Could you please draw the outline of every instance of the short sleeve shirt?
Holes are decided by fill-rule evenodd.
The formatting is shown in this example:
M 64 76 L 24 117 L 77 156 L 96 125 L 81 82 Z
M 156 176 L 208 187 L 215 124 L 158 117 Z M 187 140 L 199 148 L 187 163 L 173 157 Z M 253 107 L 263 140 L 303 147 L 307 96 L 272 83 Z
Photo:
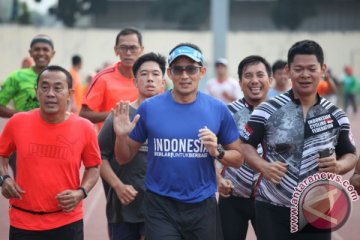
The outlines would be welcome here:
M 121 65 L 121 62 L 119 62 L 114 65 L 99 72 L 94 78 L 83 101 L 83 105 L 87 105 L 91 110 L 100 112 L 104 112 L 109 111 L 115 106 L 118 101 L 122 100 L 135 101 L 138 95 L 138 91 L 134 84 L 134 78 L 125 78 L 118 70 Z
M 284 162 L 288 164 L 288 169 L 280 184 L 276 185 L 262 178 L 256 195 L 256 199 L 280 206 L 291 207 L 290 203 L 294 189 L 297 185 L 307 177 L 318 172 L 319 167 L 318 164 L 319 152 L 325 149 L 330 148 L 334 149 L 338 157 L 348 153 L 356 153 L 355 144 L 350 129 L 350 124 L 348 119 L 344 112 L 327 100 L 318 96 L 318 100 L 316 104 L 309 109 L 307 116 L 304 119 L 302 108 L 298 99 L 295 99 L 292 90 L 289 91 L 259 105 L 253 112 L 248 122 L 241 131 L 241 140 L 255 147 L 262 143 L 264 154 L 264 159 L 269 162 L 278 161 Z
M 101 164 L 100 154 L 95 129 L 89 121 L 72 113 L 69 118 L 62 123 L 54 124 L 50 124 L 44 121 L 40 116 L 39 108 L 29 111 L 15 114 L 6 124 L 0 137 L 0 156 L 7 157 L 16 150 L 16 183 L 26 192 L 22 195 L 22 199 L 10 198 L 10 204 L 23 209 L 38 212 L 57 212 L 55 213 L 39 215 L 30 214 L 15 208 L 10 208 L 10 225 L 20 229 L 31 230 L 47 230 L 63 226 L 79 220 L 83 217 L 82 202 L 72 211 L 68 213 L 60 211 L 56 197 L 61 192 L 68 189 L 75 190 L 80 186 L 80 172 L 81 162 L 86 167 L 93 167 Z
M 253 197 L 254 190 L 259 176 L 259 172 L 254 171 L 245 161 L 240 168 L 226 167 L 224 173 L 224 178 L 229 180 L 233 183 L 234 187 L 232 191 L 232 196 L 247 198 Z M 253 110 L 253 106 L 246 102 L 245 98 L 242 98 L 235 101 L 228 105 L 228 109 L 229 109 L 234 119 L 238 129 L 240 131 L 250 118 L 250 116 Z M 259 144 L 257 150 L 260 156 L 262 154 L 262 148 Z
M 207 127 L 217 135 L 219 143 L 226 145 L 234 142 L 240 137 L 234 121 L 225 104 L 218 100 L 199 91 L 194 102 L 186 104 L 180 104 L 174 101 L 170 90 L 162 94 L 143 101 L 138 110 L 140 118 L 135 128 L 130 134 L 130 138 L 138 142 L 145 142 L 148 138 L 148 157 L 145 184 L 146 189 L 160 195 L 173 198 L 179 201 L 187 203 L 197 203 L 215 195 L 217 187 L 215 173 L 214 160 L 209 154 L 207 150 L 198 137 L 199 129 Z
M 20 111 L 27 111 L 39 107 L 39 104 L 36 96 L 35 89 L 36 85 L 37 73 L 31 68 L 24 68 L 26 69 L 21 69 L 14 72 L 9 75 L 4 81 L 1 86 L 0 91 L 0 105 L 5 106 L 12 100 L 14 101 L 14 106 L 15 110 Z
M 225 81 L 221 83 L 215 78 L 213 78 L 209 79 L 206 85 L 206 92 L 212 96 L 219 99 L 224 102 L 227 103 L 229 102 L 228 96 L 229 97 L 233 99 L 239 99 L 243 97 L 243 94 L 240 87 L 238 83 L 234 78 L 228 77 Z
M 144 184 L 146 170 L 147 150 L 147 142 L 143 145 L 141 147 L 136 155 L 135 155 L 133 160 L 128 163 L 123 165 L 119 165 L 115 158 L 114 151 L 116 137 L 113 128 L 113 116 L 111 113 L 104 123 L 98 137 L 102 160 L 105 161 L 109 161 L 111 168 L 119 179 L 125 184 L 132 185 L 138 193 L 134 201 L 127 205 L 126 206 L 122 205 L 115 191 L 111 187 L 106 194 L 107 201 L 106 208 L 106 213 L 109 223 L 118 223 L 127 222 L 129 223 L 144 222 L 143 207 L 143 202 L 145 189 Z M 135 115 L 136 109 L 130 106 L 129 110 L 130 119 Z

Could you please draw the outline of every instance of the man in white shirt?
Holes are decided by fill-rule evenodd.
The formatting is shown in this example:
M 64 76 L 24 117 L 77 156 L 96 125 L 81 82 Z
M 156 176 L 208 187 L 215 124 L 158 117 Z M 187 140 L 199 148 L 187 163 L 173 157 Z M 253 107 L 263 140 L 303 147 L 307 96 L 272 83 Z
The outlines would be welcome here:
M 230 77 L 228 74 L 228 61 L 224 58 L 219 58 L 215 63 L 215 68 L 216 76 L 208 80 L 206 86 L 206 92 L 210 95 L 221 100 L 225 103 L 229 103 L 243 97 L 243 95 L 238 83 L 235 79 Z

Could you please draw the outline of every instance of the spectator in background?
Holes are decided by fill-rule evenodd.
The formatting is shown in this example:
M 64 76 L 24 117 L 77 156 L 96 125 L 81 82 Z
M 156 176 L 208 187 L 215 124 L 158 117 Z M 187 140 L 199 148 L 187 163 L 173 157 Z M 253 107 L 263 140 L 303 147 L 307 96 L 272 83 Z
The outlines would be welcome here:
M 215 72 L 216 76 L 208 80 L 206 86 L 206 92 L 210 95 L 221 100 L 225 103 L 229 103 L 234 101 L 242 97 L 243 95 L 239 86 L 238 82 L 233 78 L 228 75 L 228 63 L 227 59 L 223 58 L 219 58 L 215 63 Z
M 281 60 L 277 60 L 273 65 L 272 68 L 273 78 L 275 83 L 273 87 L 269 89 L 268 95 L 268 99 L 269 99 L 285 92 L 291 88 L 291 83 L 288 74 L 285 69 L 287 62 Z
M 325 73 L 324 78 L 320 80 L 317 90 L 319 95 L 325 98 L 331 102 L 335 105 L 337 105 L 337 99 L 336 90 L 338 83 L 336 79 L 332 76 L 331 71 L 329 68 Z
M 346 66 L 345 65 L 344 70 L 345 75 L 342 82 L 343 84 L 344 105 L 344 111 L 347 113 L 348 106 L 351 105 L 353 109 L 353 113 L 356 114 L 357 112 L 356 94 L 357 94 L 359 89 L 359 85 L 358 81 L 353 74 L 353 70 L 350 66 Z
M 69 70 L 70 75 L 71 74 L 73 81 L 73 86 L 74 94 L 71 103 L 71 108 L 72 112 L 78 113 L 80 111 L 83 97 L 83 92 L 84 90 L 83 85 L 81 79 L 79 75 L 79 71 L 81 70 L 82 66 L 82 58 L 78 55 L 74 55 L 72 58 L 72 66 Z
M 88 119 L 94 123 L 98 123 L 99 130 L 101 129 L 102 123 L 119 100 L 124 100 L 135 101 L 138 95 L 138 91 L 134 84 L 134 77 L 132 69 L 134 63 L 143 52 L 142 35 L 137 29 L 131 28 L 125 28 L 119 32 L 117 36 L 116 35 L 114 50 L 116 55 L 120 57 L 120 61 L 109 67 L 104 69 L 95 75 L 89 88 L 87 93 L 85 95 L 80 113 L 80 116 Z

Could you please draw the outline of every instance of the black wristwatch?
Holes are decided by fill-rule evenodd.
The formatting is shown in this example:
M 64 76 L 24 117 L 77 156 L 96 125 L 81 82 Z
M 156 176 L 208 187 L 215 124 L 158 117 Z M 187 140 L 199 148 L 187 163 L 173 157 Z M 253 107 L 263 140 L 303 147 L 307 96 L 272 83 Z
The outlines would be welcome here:
M 84 187 L 80 187 L 77 189 L 82 191 L 84 195 L 84 200 L 88 195 L 88 193 Z
M 7 178 L 11 178 L 10 177 L 9 175 L 2 175 L 4 176 L 0 176 L 0 186 L 1 188 L 4 182 Z
M 219 161 L 224 157 L 225 153 L 225 151 L 221 144 L 218 144 L 217 149 L 219 153 L 218 156 L 215 157 L 215 159 Z

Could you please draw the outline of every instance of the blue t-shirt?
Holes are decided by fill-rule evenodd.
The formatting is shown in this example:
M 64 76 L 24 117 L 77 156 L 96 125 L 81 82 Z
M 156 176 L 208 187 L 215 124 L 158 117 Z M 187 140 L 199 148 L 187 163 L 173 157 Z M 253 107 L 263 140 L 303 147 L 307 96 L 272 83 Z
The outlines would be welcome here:
M 284 92 L 281 92 L 273 88 L 270 88 L 268 92 L 267 97 L 268 100 L 279 95 L 283 93 Z
M 171 90 L 162 94 L 151 98 L 144 101 L 138 109 L 138 113 L 141 117 L 136 126 L 129 136 L 134 140 L 138 142 L 145 142 L 148 138 L 148 156 L 145 186 L 149 191 L 187 203 L 194 203 L 202 201 L 215 195 L 216 189 L 216 179 L 214 165 L 214 159 L 209 155 L 207 150 L 198 137 L 199 129 L 206 127 L 216 134 L 220 144 L 225 145 L 232 143 L 240 137 L 235 123 L 225 104 L 218 100 L 199 91 L 196 100 L 188 104 L 180 104 L 175 102 L 171 95 Z

